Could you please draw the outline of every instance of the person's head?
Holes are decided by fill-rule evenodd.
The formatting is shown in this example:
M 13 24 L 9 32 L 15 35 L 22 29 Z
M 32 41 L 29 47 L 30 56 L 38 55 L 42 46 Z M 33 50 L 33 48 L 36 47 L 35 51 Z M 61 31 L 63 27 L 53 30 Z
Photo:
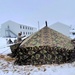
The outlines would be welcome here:
M 23 33 L 18 33 L 19 36 L 23 35 L 21 34 Z

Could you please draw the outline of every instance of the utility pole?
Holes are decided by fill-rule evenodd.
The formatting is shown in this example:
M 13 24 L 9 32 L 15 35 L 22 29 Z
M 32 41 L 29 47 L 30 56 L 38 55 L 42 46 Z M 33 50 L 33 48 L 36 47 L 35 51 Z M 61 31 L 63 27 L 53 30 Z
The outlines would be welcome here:
M 38 32 L 40 27 L 39 26 L 39 20 L 38 23 Z

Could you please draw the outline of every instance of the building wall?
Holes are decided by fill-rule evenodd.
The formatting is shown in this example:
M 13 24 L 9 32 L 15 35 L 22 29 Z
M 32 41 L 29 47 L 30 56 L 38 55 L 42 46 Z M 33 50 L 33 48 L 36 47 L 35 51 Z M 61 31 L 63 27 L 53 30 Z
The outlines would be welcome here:
M 50 28 L 51 28 L 69 37 L 70 37 L 70 26 L 63 24 L 59 22 L 56 23 L 51 25 L 50 24 Z
M 71 29 L 70 32 L 70 37 L 73 39 L 75 39 L 75 29 Z
M 0 38 L 1 36 L 1 27 L 0 29 Z
M 22 35 L 26 35 L 27 38 L 29 35 L 33 34 L 34 32 L 36 32 L 37 29 L 33 27 L 27 26 L 26 25 L 18 24 L 18 23 L 12 21 L 8 21 L 2 24 L 1 26 L 1 35 L 2 37 L 6 37 L 6 36 L 10 35 L 11 37 L 15 37 L 15 35 L 18 35 L 19 32 L 22 32 Z M 9 34 L 7 30 L 11 30 L 11 31 L 9 31 Z M 13 34 L 13 33 L 15 33 Z M 16 34 L 14 35 L 14 34 Z

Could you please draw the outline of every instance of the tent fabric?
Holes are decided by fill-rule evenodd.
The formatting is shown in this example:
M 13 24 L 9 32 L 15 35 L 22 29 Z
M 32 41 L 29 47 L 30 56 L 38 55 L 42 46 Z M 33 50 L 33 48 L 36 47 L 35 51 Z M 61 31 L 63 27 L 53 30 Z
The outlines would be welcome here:
M 33 47 L 37 46 L 37 47 L 41 46 L 45 46 L 56 47 L 54 46 L 68 49 L 73 49 L 74 47 L 71 42 L 71 38 L 68 37 L 50 28 L 46 26 L 40 30 L 39 31 L 32 35 L 22 42 L 20 46 L 24 48 L 29 47 Z

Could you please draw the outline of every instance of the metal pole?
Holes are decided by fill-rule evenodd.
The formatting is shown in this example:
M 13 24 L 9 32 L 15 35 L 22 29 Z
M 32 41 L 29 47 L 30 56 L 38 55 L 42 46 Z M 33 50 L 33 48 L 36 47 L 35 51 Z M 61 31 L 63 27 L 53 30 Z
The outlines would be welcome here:
M 39 20 L 38 22 L 38 31 L 39 29 Z

